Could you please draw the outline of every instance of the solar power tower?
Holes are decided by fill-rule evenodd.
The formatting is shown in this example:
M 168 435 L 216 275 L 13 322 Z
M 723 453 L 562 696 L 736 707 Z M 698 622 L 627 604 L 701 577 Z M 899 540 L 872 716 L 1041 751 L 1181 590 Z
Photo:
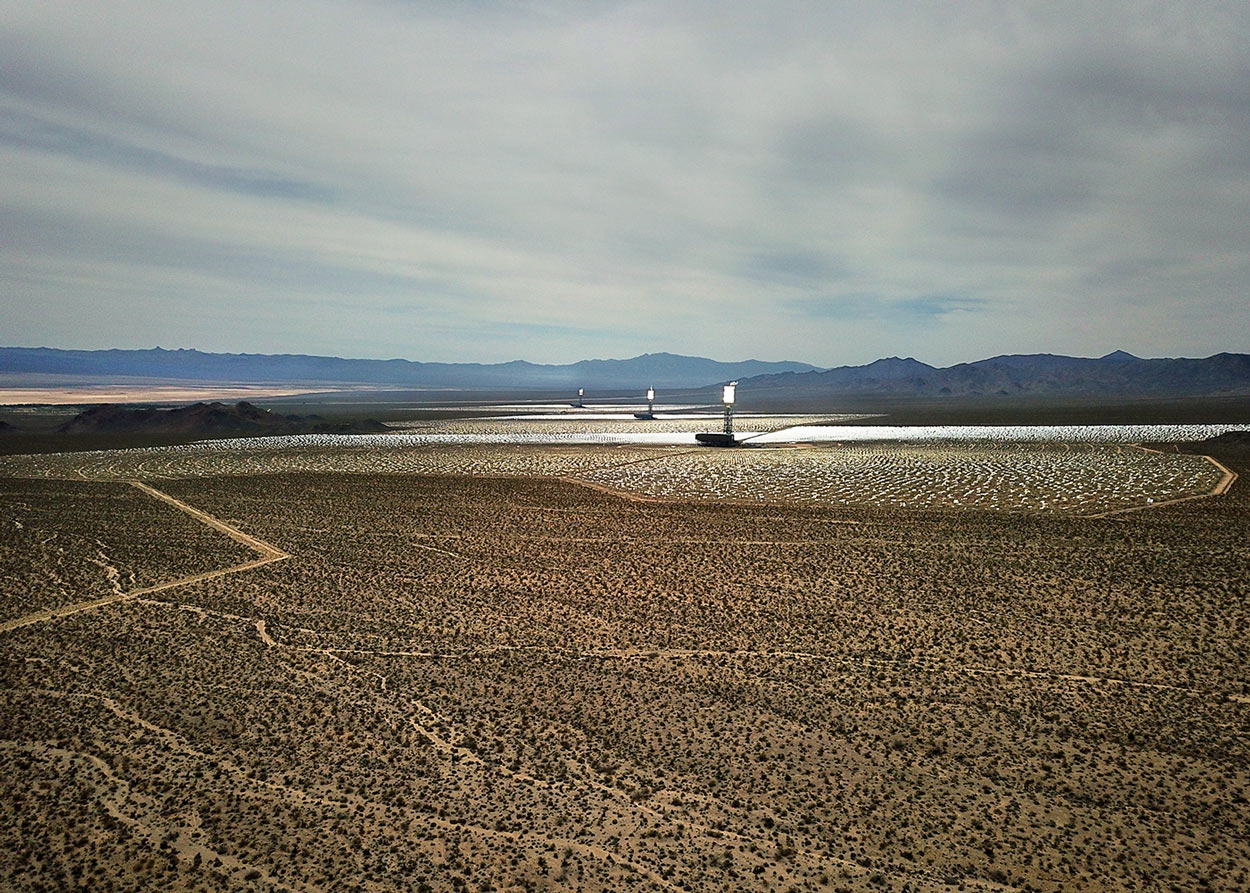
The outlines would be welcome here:
M 739 442 L 735 439 L 733 431 L 733 416 L 736 399 L 736 391 L 737 381 L 732 381 L 722 387 L 722 400 L 724 408 L 724 423 L 722 432 L 701 432 L 696 434 L 695 438 L 698 443 L 708 446 L 719 447 L 734 447 L 739 446 Z
M 652 420 L 655 418 L 654 413 L 654 404 L 655 392 L 653 387 L 647 390 L 645 395 L 647 402 L 647 410 L 644 412 L 637 412 L 633 414 L 635 419 L 644 420 Z

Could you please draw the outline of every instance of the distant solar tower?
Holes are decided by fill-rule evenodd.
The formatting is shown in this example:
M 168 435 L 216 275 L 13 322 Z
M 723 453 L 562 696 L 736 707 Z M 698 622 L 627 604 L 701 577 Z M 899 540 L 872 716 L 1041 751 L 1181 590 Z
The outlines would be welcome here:
M 584 388 L 578 388 L 578 397 L 577 408 L 583 408 Z
M 721 447 L 734 447 L 739 445 L 733 434 L 733 413 L 736 400 L 736 391 L 737 381 L 733 381 L 723 386 L 722 395 L 722 400 L 724 407 L 724 419 L 723 432 L 703 432 L 695 434 L 695 438 L 698 443 L 708 446 Z
M 634 413 L 634 418 L 642 420 L 654 420 L 654 401 L 655 393 L 654 388 L 649 388 L 646 392 L 647 408 L 646 412 L 638 412 Z

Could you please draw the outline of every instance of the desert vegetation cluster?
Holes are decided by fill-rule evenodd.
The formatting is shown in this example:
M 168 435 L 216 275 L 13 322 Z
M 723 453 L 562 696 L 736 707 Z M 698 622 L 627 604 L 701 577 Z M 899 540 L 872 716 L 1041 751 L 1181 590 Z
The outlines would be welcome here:
M 0 501 L 4 514 L 0 520 L 0 624 L 36 610 L 54 608 L 140 588 L 168 580 L 246 561 L 248 551 L 210 528 L 120 482 L 85 487 L 65 481 L 0 478 Z
M 38 459 L 44 472 L 120 478 L 147 472 L 160 491 L 291 556 L 285 559 L 0 632 L 0 886 L 6 889 L 185 890 L 1239 890 L 1250 886 L 1250 846 L 1243 829 L 1250 792 L 1250 655 L 1245 491 L 1107 518 L 931 505 L 633 500 L 554 477 L 608 467 L 620 449 L 462 447 L 409 453 L 382 474 L 359 453 L 307 457 L 299 468 L 283 450 L 231 453 L 245 468 L 206 464 L 190 477 L 180 451 Z M 2 604 L 11 617 L 91 593 L 106 594 L 248 561 L 248 547 L 124 483 L 5 478 L 0 561 L 19 584 Z M 986 477 L 1021 456 L 1057 479 L 1080 470 L 1132 479 L 1139 453 L 1055 448 L 957 456 Z M 690 458 L 660 451 L 657 466 L 685 461 L 698 475 L 733 474 L 736 462 L 805 461 L 828 450 L 759 451 Z M 915 480 L 940 474 L 915 447 L 904 455 Z M 1158 466 L 1191 487 L 1189 460 Z M 438 475 L 410 473 L 447 458 Z M 537 463 L 552 477 L 517 476 Z

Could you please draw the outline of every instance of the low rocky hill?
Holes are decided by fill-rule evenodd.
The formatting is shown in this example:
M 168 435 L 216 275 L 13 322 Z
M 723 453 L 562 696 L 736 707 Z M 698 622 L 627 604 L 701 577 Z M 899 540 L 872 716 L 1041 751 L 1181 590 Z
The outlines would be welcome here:
M 218 437 L 225 436 L 255 436 L 308 433 L 378 433 L 390 430 L 376 420 L 331 421 L 316 415 L 284 415 L 244 402 L 231 405 L 218 402 L 201 403 L 165 410 L 150 408 L 127 408 L 112 404 L 103 404 L 84 411 L 56 429 L 57 433 L 73 435 L 129 434 Z

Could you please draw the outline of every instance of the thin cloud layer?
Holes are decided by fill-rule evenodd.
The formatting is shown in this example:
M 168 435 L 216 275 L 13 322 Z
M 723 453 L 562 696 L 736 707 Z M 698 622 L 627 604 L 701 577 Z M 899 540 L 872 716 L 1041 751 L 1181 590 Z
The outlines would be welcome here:
M 1141 355 L 1200 355 L 1247 348 L 1250 268 L 1250 14 L 1242 3 L 954 5 L 620 3 L 164 2 L 0 4 L 0 274 L 7 343 L 74 347 L 143 346 L 491 361 L 519 358 L 552 362 L 659 351 L 845 364 L 901 353 L 949 364 L 1004 352 L 1103 353 L 1119 346 Z

